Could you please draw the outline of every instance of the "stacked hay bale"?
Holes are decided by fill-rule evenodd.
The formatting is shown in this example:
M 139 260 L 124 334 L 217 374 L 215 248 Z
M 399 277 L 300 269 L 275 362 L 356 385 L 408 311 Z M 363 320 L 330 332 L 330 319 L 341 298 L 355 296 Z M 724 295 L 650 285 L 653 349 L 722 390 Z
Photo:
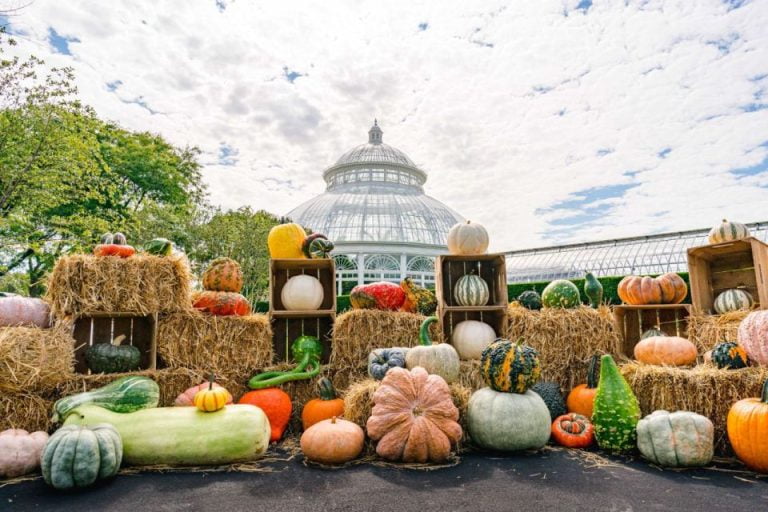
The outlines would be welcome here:
M 698 351 L 702 354 L 712 349 L 717 344 L 724 341 L 737 341 L 737 336 L 738 328 L 741 322 L 750 312 L 741 310 L 726 313 L 719 315 L 704 315 L 698 314 L 690 316 L 688 320 L 688 339 L 696 345 Z

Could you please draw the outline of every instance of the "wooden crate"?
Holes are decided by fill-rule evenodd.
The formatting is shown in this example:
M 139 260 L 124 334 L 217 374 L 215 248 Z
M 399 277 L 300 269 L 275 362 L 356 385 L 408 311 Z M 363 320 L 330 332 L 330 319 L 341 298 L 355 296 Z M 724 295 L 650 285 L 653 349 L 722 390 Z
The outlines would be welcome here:
M 270 312 L 286 312 L 281 299 L 281 292 L 288 279 L 294 276 L 303 274 L 310 275 L 317 278 L 323 287 L 324 296 L 322 304 L 318 310 L 300 311 L 291 311 L 290 313 L 300 314 L 336 313 L 336 278 L 334 260 L 329 259 L 270 259 L 270 285 L 269 290 L 270 296 Z
M 489 288 L 489 300 L 487 306 L 475 307 L 475 311 L 483 311 L 483 308 L 506 308 L 508 304 L 507 280 L 505 258 L 503 254 L 488 254 L 471 256 L 443 255 L 437 257 L 436 266 L 436 294 L 438 301 L 438 307 L 442 310 L 459 307 L 466 309 L 455 302 L 454 295 L 454 286 L 459 279 L 475 269 L 479 276 L 485 280 Z
M 85 352 L 92 344 L 110 342 L 120 335 L 125 335 L 126 339 L 122 343 L 136 346 L 141 352 L 140 370 L 156 370 L 157 315 L 140 316 L 133 313 L 119 313 L 98 313 L 88 316 L 82 316 L 75 320 L 73 330 L 73 337 L 75 341 L 75 372 L 83 374 L 90 374 L 85 358 Z
M 313 315 L 307 314 L 298 314 L 294 312 L 276 312 L 270 313 L 273 331 L 273 344 L 275 356 L 275 362 L 292 361 L 290 347 L 296 338 L 303 335 L 309 335 L 317 337 L 321 342 L 323 346 L 322 362 L 325 364 L 329 362 L 332 348 L 332 331 L 336 313 L 323 313 L 317 312 Z
M 454 327 L 459 323 L 466 320 L 475 320 L 484 322 L 491 326 L 499 337 L 504 337 L 507 325 L 507 312 L 506 308 L 503 309 L 493 308 L 482 311 L 475 308 L 467 308 L 453 307 L 439 312 L 445 342 L 450 342 L 451 337 Z
M 622 353 L 633 359 L 634 346 L 638 343 L 643 332 L 653 327 L 659 327 L 666 335 L 685 337 L 687 332 L 688 321 L 691 305 L 683 304 L 676 305 L 628 305 L 614 306 L 613 310 L 616 326 L 623 339 Z
M 728 289 L 743 287 L 750 292 L 761 309 L 768 309 L 768 245 L 752 236 L 744 239 L 688 249 L 688 265 L 693 309 L 698 314 L 709 314 L 714 312 L 713 305 L 718 294 Z

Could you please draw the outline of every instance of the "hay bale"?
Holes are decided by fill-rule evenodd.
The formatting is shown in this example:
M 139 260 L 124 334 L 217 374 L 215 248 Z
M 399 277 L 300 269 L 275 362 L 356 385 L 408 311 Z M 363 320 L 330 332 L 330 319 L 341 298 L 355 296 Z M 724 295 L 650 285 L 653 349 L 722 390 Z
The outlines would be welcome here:
M 72 374 L 74 366 L 74 353 L 75 341 L 71 335 L 71 327 L 67 325 L 60 325 L 54 328 L 46 329 L 31 327 L 0 327 L 0 390 L 15 392 L 27 391 L 46 392 L 53 390 L 60 382 Z
M 271 365 L 273 359 L 272 328 L 267 316 L 259 314 L 240 317 L 236 316 L 223 317 L 208 315 L 195 311 L 185 311 L 162 316 L 158 321 L 157 354 L 168 368 L 184 368 L 195 369 L 218 375 L 250 376 L 259 369 Z
M 126 312 L 141 315 L 181 311 L 191 309 L 190 290 L 190 273 L 187 264 L 182 259 L 139 254 L 129 258 L 101 257 L 83 254 L 63 257 L 58 260 L 49 279 L 46 300 L 50 303 L 53 315 L 60 317 L 86 315 L 96 313 Z
M 373 310 L 351 310 L 337 317 L 333 331 L 331 364 L 339 368 L 349 367 L 356 369 L 359 377 L 366 375 L 367 356 L 374 348 L 404 347 L 410 347 L 418 344 L 418 336 L 420 325 L 426 317 L 410 313 Z M 442 341 L 442 330 L 437 323 L 431 326 L 431 338 L 436 341 Z
M 738 328 L 741 322 L 749 313 L 749 311 L 735 311 L 719 315 L 691 315 L 688 319 L 688 339 L 695 344 L 698 350 L 702 354 L 710 350 L 717 344 L 724 341 L 736 341 Z
M 603 305 L 598 309 L 583 306 L 573 309 L 545 308 L 539 311 L 532 311 L 513 303 L 508 310 L 508 322 L 505 337 L 513 341 L 521 339 L 538 351 L 542 368 L 542 379 L 556 381 L 566 393 L 576 385 L 585 382 L 589 359 L 596 354 L 610 354 L 619 359 L 623 359 L 621 338 L 615 327 L 613 315 L 609 307 Z
M 31 432 L 39 430 L 48 431 L 52 430 L 52 424 L 50 420 L 53 402 L 46 398 L 30 393 L 1 393 L 0 398 L 0 431 L 11 428 L 20 428 Z
M 480 360 L 462 360 L 460 363 L 460 368 L 459 383 L 470 390 L 475 391 L 487 386 L 486 385 L 481 370 L 481 365 Z
M 638 399 L 643 416 L 660 409 L 671 411 L 684 410 L 699 413 L 711 419 L 715 428 L 715 445 L 720 452 L 725 453 L 730 449 L 727 437 L 726 422 L 728 412 L 733 403 L 744 398 L 760 396 L 763 382 L 768 378 L 768 367 L 752 367 L 736 370 L 722 370 L 710 365 L 700 365 L 690 369 L 632 363 L 628 363 L 621 366 L 621 372 L 629 383 Z

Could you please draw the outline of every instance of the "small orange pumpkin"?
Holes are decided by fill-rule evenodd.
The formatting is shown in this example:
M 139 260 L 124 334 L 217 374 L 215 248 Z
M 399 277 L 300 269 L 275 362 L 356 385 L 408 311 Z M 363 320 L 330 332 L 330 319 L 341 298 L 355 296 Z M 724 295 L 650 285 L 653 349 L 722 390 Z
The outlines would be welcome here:
M 640 340 L 634 348 L 634 358 L 643 363 L 657 365 L 687 366 L 695 363 L 697 358 L 697 351 L 695 345 L 687 339 L 675 336 L 651 336 Z
M 316 398 L 311 400 L 306 403 L 302 411 L 302 421 L 303 429 L 306 430 L 318 422 L 335 417 L 343 417 L 344 413 L 344 400 L 338 397 L 331 381 L 325 377 L 319 380 L 320 398 Z
M 572 413 L 557 417 L 552 424 L 551 433 L 554 440 L 560 445 L 571 448 L 585 448 L 591 446 L 594 441 L 594 426 L 588 418 L 583 415 Z
M 768 473 L 768 379 L 763 385 L 761 398 L 746 398 L 735 403 L 731 408 L 727 417 L 727 431 L 730 442 L 737 457 L 752 470 L 763 473 Z
M 206 412 L 214 412 L 224 408 L 228 401 L 231 401 L 231 395 L 225 388 L 221 387 L 213 388 L 214 376 L 211 375 L 208 383 L 208 387 L 196 393 L 193 400 L 195 407 L 201 411 Z
M 313 425 L 302 434 L 300 444 L 305 457 L 309 460 L 325 464 L 342 464 L 352 460 L 359 456 L 363 449 L 365 436 L 363 429 L 355 423 L 335 417 L 323 420 Z
M 590 360 L 587 375 L 587 383 L 575 386 L 568 395 L 566 403 L 569 413 L 576 413 L 591 418 L 593 412 L 594 402 L 597 391 L 598 380 L 599 356 L 595 354 Z
M 210 386 L 210 382 L 205 382 L 198 385 L 190 387 L 182 393 L 178 395 L 174 402 L 173 406 L 194 406 L 194 398 L 198 392 L 205 390 Z M 233 403 L 233 399 L 230 393 L 226 404 L 228 405 Z M 214 382 L 212 385 L 214 389 L 223 388 L 218 383 Z

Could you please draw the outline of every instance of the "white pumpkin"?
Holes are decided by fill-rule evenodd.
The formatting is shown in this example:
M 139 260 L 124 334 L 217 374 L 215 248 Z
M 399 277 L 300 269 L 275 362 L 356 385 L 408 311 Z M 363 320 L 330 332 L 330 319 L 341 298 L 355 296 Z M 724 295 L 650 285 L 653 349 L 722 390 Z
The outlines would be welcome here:
M 549 410 L 541 397 L 531 390 L 522 393 L 498 392 L 486 387 L 473 393 L 468 404 L 468 431 L 473 442 L 484 448 L 502 451 L 515 451 L 542 448 L 550 438 L 551 419 Z
M 636 428 L 637 432 L 638 449 L 645 458 L 659 465 L 667 467 L 695 467 L 707 465 L 713 457 L 714 443 L 714 425 L 708 418 L 696 413 L 685 411 L 670 412 L 662 410 L 657 410 L 639 421 Z
M 318 279 L 309 275 L 297 275 L 290 278 L 285 284 L 281 292 L 281 301 L 286 310 L 316 310 L 320 308 L 324 298 L 324 293 L 322 285 Z
M 714 310 L 719 314 L 742 310 L 750 310 L 754 304 L 754 298 L 747 290 L 741 289 L 729 289 L 719 293 L 714 302 Z
M 22 429 L 8 429 L 0 433 L 0 477 L 13 478 L 27 474 L 39 467 L 42 451 L 49 437 L 46 432 L 38 431 L 31 434 L 27 431 Z
M 746 225 L 735 222 L 730 222 L 724 219 L 721 223 L 713 227 L 710 231 L 708 237 L 709 244 L 715 244 L 730 241 L 742 239 L 750 236 L 749 230 Z
M 483 322 L 475 320 L 466 320 L 457 324 L 453 329 L 451 337 L 451 343 L 459 354 L 460 358 L 465 360 L 480 359 L 483 351 L 490 343 L 497 339 L 497 335 L 491 326 Z
M 460 370 L 460 360 L 456 349 L 448 343 L 433 343 L 429 338 L 429 326 L 438 321 L 437 317 L 433 316 L 427 318 L 422 322 L 419 333 L 419 345 L 411 348 L 407 351 L 405 360 L 407 369 L 411 370 L 417 367 L 422 367 L 430 374 L 440 375 L 448 384 L 458 381 Z
M 486 253 L 489 245 L 489 238 L 486 229 L 480 224 L 468 221 L 455 224 L 449 231 L 447 238 L 447 243 L 450 254 L 457 255 L 477 255 Z

